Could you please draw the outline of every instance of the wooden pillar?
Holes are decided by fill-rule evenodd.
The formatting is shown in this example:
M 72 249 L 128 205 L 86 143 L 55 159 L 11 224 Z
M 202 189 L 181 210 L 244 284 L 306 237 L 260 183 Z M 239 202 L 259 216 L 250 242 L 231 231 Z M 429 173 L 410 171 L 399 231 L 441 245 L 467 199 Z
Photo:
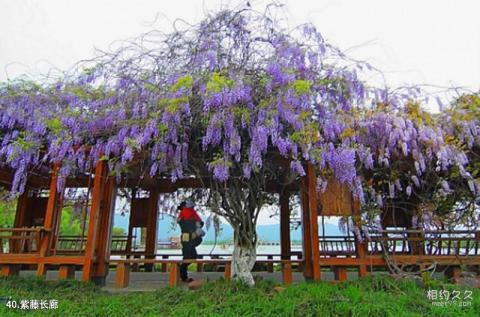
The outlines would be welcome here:
M 320 266 L 319 244 L 318 225 L 318 216 L 317 193 L 317 182 L 315 168 L 311 163 L 308 163 L 307 168 L 307 177 L 308 199 L 310 218 L 310 227 L 312 254 L 311 252 L 312 260 L 312 265 L 313 281 L 319 281 L 321 277 Z
M 28 197 L 29 191 L 26 187 L 25 190 L 19 197 L 17 202 L 16 215 L 15 213 L 14 227 L 16 228 L 20 228 L 26 226 L 26 222 L 28 203 Z
M 268 255 L 267 258 L 266 269 L 267 267 L 267 272 L 272 273 L 274 272 L 274 266 L 273 259 L 273 255 Z
M 289 197 L 289 192 L 281 192 L 280 195 L 280 225 L 281 247 L 281 260 L 290 259 L 291 248 L 290 231 L 290 220 Z
M 334 266 L 333 268 L 335 279 L 335 280 L 340 281 L 346 281 L 347 279 L 347 268 L 343 266 Z
M 407 236 L 408 242 L 410 249 L 410 255 L 414 255 L 418 256 L 421 255 L 425 255 L 425 242 L 424 233 L 417 229 L 411 229 L 407 231 Z M 413 232 L 410 230 L 414 230 Z
M 25 190 L 19 197 L 17 201 L 17 205 L 15 217 L 14 222 L 14 227 L 17 228 L 27 227 L 26 223 L 28 203 L 28 195 L 29 191 L 26 187 Z M 26 251 L 23 249 L 27 246 L 22 244 L 22 240 L 13 240 L 11 247 L 12 253 L 20 253 Z M 14 236 L 18 235 L 18 233 L 13 233 Z
M 225 263 L 224 274 L 224 279 L 226 280 L 230 280 L 231 278 L 231 262 L 227 262 Z
M 179 281 L 179 263 L 175 262 L 172 262 L 170 265 L 169 282 L 169 286 L 174 287 L 178 285 Z
M 149 201 L 148 202 L 146 235 L 145 254 L 145 259 L 152 259 L 155 257 L 157 241 L 157 226 L 158 218 L 157 220 L 158 212 L 158 204 L 159 194 L 158 190 L 155 189 L 150 191 Z M 153 270 L 153 264 L 145 264 L 145 271 L 152 272 Z
M 75 277 L 75 265 L 60 265 L 58 274 L 58 278 L 61 280 L 62 279 L 74 279 Z
M 202 262 L 198 263 L 197 264 L 197 272 L 203 272 L 204 270 L 204 263 Z M 199 255 L 198 254 L 197 259 L 203 260 L 204 256 L 203 258 L 203 255 Z
M 475 243 L 477 250 L 480 250 L 480 231 L 476 231 L 475 234 Z M 480 276 L 480 265 L 474 265 L 473 267 L 475 271 L 476 271 L 478 276 Z M 478 254 L 477 252 L 476 254 Z
M 460 266 L 449 266 L 444 272 L 444 276 L 452 282 L 455 282 L 459 277 L 460 279 L 461 275 L 462 271 Z
M 39 248 L 39 255 L 40 261 L 37 267 L 37 276 L 44 276 L 46 272 L 46 268 L 45 263 L 41 262 L 41 258 L 47 256 L 49 252 L 51 243 L 52 232 L 56 215 L 61 207 L 60 200 L 60 196 L 59 192 L 57 188 L 57 183 L 58 173 L 60 166 L 59 164 L 55 164 L 52 171 L 52 175 L 50 181 L 49 196 L 46 209 L 44 220 L 44 229 L 45 231 L 41 240 Z
M 282 262 L 282 279 L 284 284 L 288 285 L 292 284 L 293 279 L 292 274 L 292 270 L 291 263 L 289 262 Z
M 302 245 L 303 253 L 302 251 L 303 263 L 303 276 L 307 279 L 313 279 L 312 262 L 312 255 L 311 238 L 310 214 L 309 209 L 307 188 L 305 180 L 301 192 L 302 219 Z
M 116 281 L 116 287 L 119 288 L 124 288 L 128 286 L 129 282 L 130 268 L 130 264 L 121 262 L 117 264 Z
M 167 263 L 163 262 L 162 264 L 161 262 L 161 267 L 160 271 L 163 272 L 167 272 Z M 162 255 L 162 259 L 164 260 L 168 260 L 169 256 L 167 255 Z
M 355 235 L 355 241 L 356 255 L 359 260 L 363 263 L 359 265 L 358 269 L 359 277 L 365 277 L 367 274 L 367 266 L 363 261 L 366 257 L 368 253 L 368 241 L 364 240 L 365 241 L 361 241 L 357 235 Z M 356 217 L 361 217 L 360 202 L 352 196 L 352 214 Z M 357 221 L 357 226 L 361 227 L 360 226 Z
M 54 250 L 53 251 L 53 255 L 56 255 L 56 246 L 59 234 L 61 222 L 61 218 L 63 206 L 63 191 L 62 193 L 58 193 L 57 208 L 55 213 L 54 214 L 51 236 L 50 251 Z
M 18 276 L 19 274 L 21 265 L 15 264 L 3 264 L 1 265 L 0 266 L 0 277 Z
M 110 252 L 111 235 L 113 226 L 113 218 L 115 206 L 116 194 L 116 186 L 114 177 L 108 177 L 106 184 L 105 184 L 99 212 L 99 222 L 97 228 L 97 240 L 95 253 L 96 263 L 94 267 L 93 278 L 94 282 L 101 285 L 104 285 L 106 277 L 108 273 Z
M 132 209 L 133 201 L 135 198 L 136 194 L 136 190 L 134 189 L 133 188 L 132 193 L 131 202 L 129 220 L 129 224 L 127 236 L 126 251 L 127 256 L 126 257 L 127 259 L 130 258 L 130 257 L 132 250 L 133 227 L 133 214 Z
M 93 190 L 92 201 L 89 218 L 87 238 L 85 250 L 82 278 L 85 281 L 90 281 L 93 273 L 93 269 L 95 248 L 97 244 L 97 235 L 98 231 L 97 228 L 99 221 L 100 208 L 102 197 L 104 192 L 105 178 L 107 174 L 107 168 L 105 160 L 100 160 L 97 164 L 95 171 Z

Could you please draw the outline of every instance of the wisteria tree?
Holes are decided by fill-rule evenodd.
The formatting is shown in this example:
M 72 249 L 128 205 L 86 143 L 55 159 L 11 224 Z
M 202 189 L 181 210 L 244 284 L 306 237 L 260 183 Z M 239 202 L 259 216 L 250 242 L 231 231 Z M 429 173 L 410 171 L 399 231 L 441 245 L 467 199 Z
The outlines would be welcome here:
M 275 6 L 268 6 L 264 13 L 248 9 L 226 10 L 210 15 L 197 25 L 175 24 L 175 30 L 169 34 L 153 31 L 131 42 L 123 42 L 119 49 L 102 53 L 97 59 L 79 65 L 79 70 L 53 82 L 37 83 L 21 80 L 4 83 L 0 88 L 0 164 L 16 170 L 11 194 L 23 192 L 30 167 L 60 163 L 59 186 L 63 186 L 65 178 L 88 170 L 100 160 L 108 160 L 110 170 L 120 180 L 128 171 L 130 162 L 142 158 L 144 171 L 152 178 L 169 178 L 173 181 L 184 178 L 195 177 L 208 180 L 210 207 L 231 224 L 235 231 L 232 274 L 250 285 L 254 284 L 251 272 L 255 259 L 257 238 L 255 228 L 260 209 L 269 201 L 269 182 L 292 183 L 305 175 L 304 164 L 308 162 L 317 166 L 319 190 L 324 189 L 328 178 L 333 177 L 347 185 L 365 206 L 373 204 L 381 208 L 384 198 L 420 194 L 423 183 L 431 183 L 431 176 L 446 194 L 456 191 L 451 182 L 455 179 L 477 200 L 480 193 L 478 174 L 472 173 L 469 156 L 460 143 L 478 144 L 478 118 L 471 124 L 463 117 L 459 117 L 448 126 L 441 125 L 419 106 L 420 94 L 415 90 L 396 92 L 367 86 L 360 78 L 371 71 L 370 65 L 349 59 L 338 49 L 328 44 L 312 24 L 289 29 L 275 18 Z
M 440 114 L 435 115 L 421 109 L 420 104 L 408 101 L 402 108 L 396 110 L 387 105 L 382 104 L 371 110 L 364 119 L 363 126 L 357 130 L 360 137 L 362 146 L 367 146 L 373 154 L 373 168 L 363 168 L 362 173 L 365 189 L 366 209 L 383 211 L 386 207 L 395 208 L 410 219 L 410 226 L 417 227 L 435 228 L 463 224 L 478 224 L 478 167 L 474 168 L 479 160 L 468 153 L 472 151 L 465 151 L 466 142 L 456 139 L 461 136 L 450 128 L 453 122 L 449 116 L 453 113 Z

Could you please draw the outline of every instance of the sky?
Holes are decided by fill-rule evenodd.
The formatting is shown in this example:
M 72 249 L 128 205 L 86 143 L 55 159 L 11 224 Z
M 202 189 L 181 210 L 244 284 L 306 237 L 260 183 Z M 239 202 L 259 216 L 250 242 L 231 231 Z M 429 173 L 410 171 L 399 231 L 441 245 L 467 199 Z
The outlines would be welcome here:
M 400 1 L 370 0 L 284 0 L 283 13 L 291 27 L 311 21 L 329 42 L 339 47 L 353 58 L 367 61 L 383 72 L 385 83 L 390 87 L 410 85 L 428 85 L 431 92 L 439 92 L 445 87 L 462 87 L 475 91 L 480 90 L 480 1 L 476 0 L 404 0 Z M 178 18 L 194 23 L 200 21 L 207 11 L 236 6 L 247 1 L 189 0 L 161 1 L 145 0 L 130 1 L 117 0 L 0 0 L 0 82 L 27 74 L 32 76 L 70 69 L 76 62 L 95 56 L 95 49 L 107 49 L 116 41 L 133 38 L 154 28 L 169 31 L 174 20 Z M 249 0 L 253 7 L 262 10 L 268 2 Z M 259 220 L 266 223 L 273 221 L 267 216 Z
M 283 11 L 291 26 L 311 21 L 329 42 L 338 46 L 354 58 L 368 61 L 384 73 L 387 84 L 392 87 L 415 84 L 425 84 L 443 87 L 460 86 L 475 90 L 480 90 L 480 18 L 480 0 L 409 0 L 395 1 L 365 0 L 361 1 L 349 0 L 285 0 Z M 191 0 L 159 1 L 147 0 L 128 1 L 118 0 L 21 0 L 0 0 L 0 81 L 24 74 L 44 74 L 54 69 L 67 70 L 76 62 L 94 56 L 95 48 L 106 49 L 115 41 L 131 38 L 155 28 L 168 31 L 176 17 L 196 23 L 209 11 L 246 2 L 247 1 Z M 267 1 L 250 0 L 254 8 L 263 9 Z

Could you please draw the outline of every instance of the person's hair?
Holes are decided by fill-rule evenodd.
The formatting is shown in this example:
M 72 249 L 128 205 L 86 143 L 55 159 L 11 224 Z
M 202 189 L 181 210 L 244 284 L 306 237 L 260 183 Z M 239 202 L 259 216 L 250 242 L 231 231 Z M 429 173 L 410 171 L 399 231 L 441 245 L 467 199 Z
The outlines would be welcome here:
M 177 210 L 180 210 L 185 207 L 186 203 L 185 201 L 182 201 L 178 207 L 177 206 Z

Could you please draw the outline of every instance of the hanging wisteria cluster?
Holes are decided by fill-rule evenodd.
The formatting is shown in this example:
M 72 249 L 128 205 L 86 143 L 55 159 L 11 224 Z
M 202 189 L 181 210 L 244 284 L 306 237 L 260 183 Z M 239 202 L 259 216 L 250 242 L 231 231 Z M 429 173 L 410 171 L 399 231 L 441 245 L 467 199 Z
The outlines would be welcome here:
M 0 85 L 0 164 L 15 171 L 11 193 L 23 192 L 28 170 L 60 163 L 59 186 L 72 174 L 87 171 L 101 159 L 108 160 L 110 169 L 120 178 L 128 171 L 129 164 L 140 156 L 150 177 L 169 177 L 173 181 L 201 172 L 212 175 L 216 181 L 223 182 L 233 177 L 247 180 L 260 170 L 269 167 L 268 154 L 274 152 L 289 160 L 291 172 L 300 176 L 305 175 L 304 162 L 310 162 L 318 166 L 318 182 L 320 191 L 331 176 L 348 185 L 362 202 L 373 201 L 380 208 L 386 198 L 407 197 L 421 193 L 427 183 L 432 186 L 432 173 L 436 174 L 432 195 L 449 195 L 460 186 L 469 189 L 469 197 L 475 199 L 480 196 L 478 173 L 478 148 L 480 135 L 478 116 L 458 113 L 468 111 L 461 107 L 441 115 L 432 115 L 422 110 L 420 92 L 414 89 L 395 93 L 367 86 L 360 78 L 370 71 L 369 65 L 351 60 L 338 49 L 327 43 L 311 24 L 287 30 L 270 15 L 248 10 L 233 11 L 225 10 L 208 17 L 198 25 L 177 28 L 171 33 L 152 32 L 133 42 L 125 42 L 118 50 L 104 53 L 77 73 L 68 75 L 54 83 L 35 83 L 24 80 L 11 81 Z M 471 101 L 478 111 L 478 97 Z

